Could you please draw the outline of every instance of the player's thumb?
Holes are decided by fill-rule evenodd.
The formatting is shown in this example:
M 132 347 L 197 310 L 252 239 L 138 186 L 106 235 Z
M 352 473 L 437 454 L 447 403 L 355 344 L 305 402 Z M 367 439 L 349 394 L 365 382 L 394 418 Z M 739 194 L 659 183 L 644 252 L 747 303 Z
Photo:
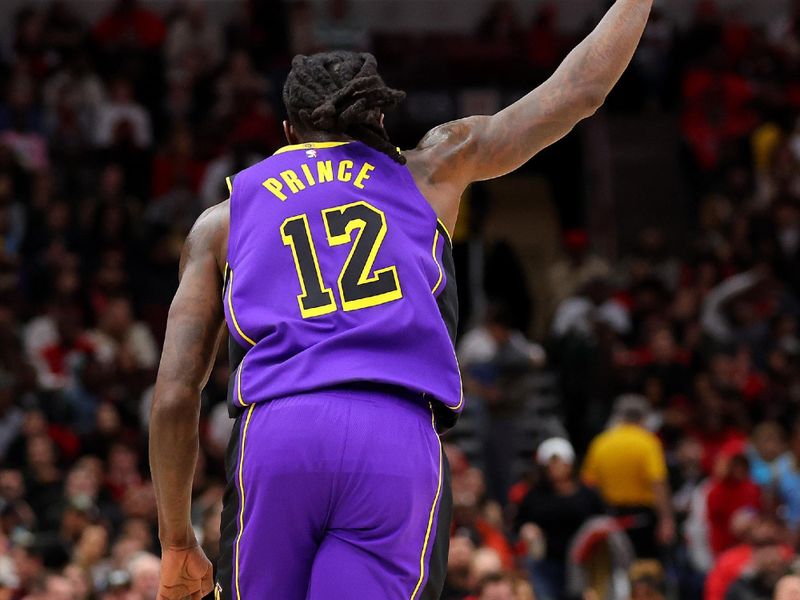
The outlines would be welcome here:
M 201 580 L 211 571 L 211 563 L 200 549 L 196 548 L 187 558 L 186 563 L 186 573 L 188 577 L 194 580 Z

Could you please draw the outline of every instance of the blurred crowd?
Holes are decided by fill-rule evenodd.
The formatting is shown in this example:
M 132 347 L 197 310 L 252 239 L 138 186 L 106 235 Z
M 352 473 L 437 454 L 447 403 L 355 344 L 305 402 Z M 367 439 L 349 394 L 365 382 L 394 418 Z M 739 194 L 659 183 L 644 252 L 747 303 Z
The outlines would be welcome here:
M 204 3 L 164 2 L 165 11 L 156 13 L 132 0 L 108 3 L 98 20 L 89 21 L 68 2 L 37 3 L 22 7 L 15 15 L 13 33 L 0 59 L 0 429 L 0 599 L 97 600 L 153 600 L 156 596 L 160 565 L 155 505 L 146 456 L 148 408 L 184 236 L 201 210 L 228 197 L 224 179 L 282 145 L 272 80 L 289 61 L 285 22 L 263 2 L 238 3 L 228 23 L 210 16 Z M 208 556 L 217 557 L 224 473 L 223 458 L 230 425 L 224 406 L 228 372 L 222 356 L 203 395 L 203 449 L 195 478 L 193 520 Z
M 675 115 L 695 222 L 686 226 L 692 242 L 676 249 L 669 231 L 647 227 L 622 257 L 597 256 L 584 229 L 565 230 L 561 258 L 542 274 L 549 289 L 548 336 L 531 341 L 517 296 L 490 293 L 488 309 L 461 337 L 458 348 L 471 409 L 481 422 L 479 451 L 448 441 L 455 505 L 445 599 L 462 600 L 658 599 L 663 598 L 737 600 L 799 598 L 800 488 L 800 214 L 800 10 L 756 28 L 702 0 L 688 30 L 678 31 L 657 8 L 633 67 L 610 102 L 611 110 Z M 403 69 L 387 40 L 375 41 L 342 0 L 321 3 L 241 1 L 225 22 L 211 16 L 202 2 L 166 2 L 158 13 L 132 0 L 117 0 L 91 22 L 66 2 L 36 3 L 18 10 L 0 67 L 0 600 L 153 600 L 159 571 L 155 504 L 145 456 L 148 407 L 183 238 L 199 212 L 227 197 L 225 178 L 281 146 L 279 90 L 293 52 L 372 46 L 402 80 Z M 535 83 L 562 58 L 572 40 L 558 31 L 556 4 L 543 4 L 526 28 L 510 2 L 496 2 L 476 28 L 473 47 L 441 45 L 449 61 L 483 65 L 495 61 L 498 70 L 470 69 L 498 78 L 513 65 L 517 82 Z M 193 524 L 210 559 L 218 556 L 224 451 L 231 426 L 225 406 L 228 367 L 221 354 L 202 399 L 201 454 L 194 481 Z M 521 416 L 538 399 L 534 380 L 544 372 L 556 375 L 557 418 L 542 428 L 522 470 L 512 467 Z
M 469 598 L 464 588 L 483 578 L 490 550 L 496 565 L 526 574 L 539 598 L 661 598 L 741 600 L 797 597 L 800 531 L 800 287 L 800 107 L 796 75 L 800 66 L 800 10 L 757 28 L 701 0 L 688 30 L 678 32 L 657 7 L 632 68 L 611 103 L 612 108 L 673 115 L 679 127 L 693 225 L 688 233 L 648 227 L 640 231 L 632 247 L 614 262 L 593 253 L 586 230 L 564 231 L 562 258 L 550 266 L 547 281 L 554 304 L 536 309 L 548 311 L 550 325 L 546 340 L 529 340 L 509 309 L 515 298 L 499 294 L 491 299 L 485 320 L 460 339 L 459 355 L 473 406 L 482 406 L 484 449 L 454 474 L 457 537 L 462 532 L 474 547 L 471 563 L 451 560 L 448 598 Z M 537 451 L 522 474 L 508 468 L 513 456 L 496 454 L 518 436 L 526 405 L 537 401 L 530 378 L 544 365 L 558 377 L 560 423 L 540 430 Z M 679 249 L 669 235 L 690 241 Z

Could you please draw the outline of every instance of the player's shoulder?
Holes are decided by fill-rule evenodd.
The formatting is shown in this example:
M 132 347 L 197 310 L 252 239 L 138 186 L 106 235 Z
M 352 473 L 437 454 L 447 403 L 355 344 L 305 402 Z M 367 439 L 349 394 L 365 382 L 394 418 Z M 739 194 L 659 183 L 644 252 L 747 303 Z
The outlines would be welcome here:
M 230 199 L 227 199 L 203 211 L 196 221 L 190 234 L 197 233 L 206 233 L 215 232 L 226 226 L 228 222 L 230 213 Z
M 482 116 L 473 116 L 446 123 L 433 128 L 425 135 L 415 148 L 404 152 L 410 166 L 415 165 L 426 166 L 427 170 L 433 172 L 454 158 L 477 148 L 474 143 L 479 136 L 475 135 L 485 126 L 488 117 Z
M 481 129 L 485 125 L 486 121 L 490 117 L 477 115 L 451 121 L 435 127 L 428 132 L 411 152 L 420 153 L 444 147 L 459 146 L 463 144 L 473 137 L 476 131 Z
M 274 162 L 275 155 L 271 155 L 262 159 L 227 177 L 226 181 L 230 193 L 233 194 L 234 189 L 241 189 L 244 187 L 248 187 L 254 184 L 260 185 L 265 171 Z
M 475 165 L 486 158 L 481 153 L 481 140 L 490 118 L 485 116 L 473 116 L 443 124 L 429 131 L 414 149 L 404 152 L 408 167 L 418 187 L 446 223 L 455 226 L 460 199 L 467 186 L 474 180 Z
M 184 254 L 189 255 L 210 252 L 214 254 L 221 268 L 225 264 L 227 251 L 227 241 L 229 232 L 230 210 L 230 200 L 226 200 L 205 210 L 195 222 L 186 239 Z

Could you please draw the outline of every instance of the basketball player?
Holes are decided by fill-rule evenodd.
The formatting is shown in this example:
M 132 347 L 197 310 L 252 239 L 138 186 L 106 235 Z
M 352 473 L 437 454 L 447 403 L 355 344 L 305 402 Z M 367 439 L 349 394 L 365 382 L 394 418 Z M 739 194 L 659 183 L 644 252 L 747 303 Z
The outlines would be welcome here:
M 384 85 L 371 55 L 340 52 L 295 57 L 283 94 L 289 119 L 284 126 L 289 146 L 229 179 L 230 199 L 203 214 L 189 234 L 181 262 L 181 281 L 171 309 L 152 409 L 150 453 L 163 555 L 159 599 L 199 599 L 212 589 L 212 567 L 197 544 L 190 522 L 191 486 L 198 449 L 199 398 L 224 331 L 229 334 L 231 412 L 236 418 L 227 460 L 229 484 L 224 501 L 221 549 L 215 591 L 217 598 L 241 600 L 438 599 L 445 574 L 450 514 L 448 470 L 437 434 L 453 425 L 464 403 L 453 345 L 457 314 L 450 240 L 463 190 L 473 181 L 492 179 L 513 171 L 598 109 L 629 63 L 646 24 L 652 0 L 617 0 L 594 32 L 574 50 L 546 83 L 497 115 L 471 117 L 434 128 L 412 151 L 399 152 L 383 129 L 383 113 L 398 105 L 405 95 Z

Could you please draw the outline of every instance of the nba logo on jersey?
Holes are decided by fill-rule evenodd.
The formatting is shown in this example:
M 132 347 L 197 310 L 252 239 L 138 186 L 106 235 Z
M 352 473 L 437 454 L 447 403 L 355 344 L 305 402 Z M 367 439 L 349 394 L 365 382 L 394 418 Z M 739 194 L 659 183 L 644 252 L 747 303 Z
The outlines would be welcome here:
M 221 600 L 222 590 L 220 583 L 217 583 L 214 589 L 214 600 Z
M 309 149 L 305 151 L 308 158 L 316 158 L 317 156 L 317 151 L 314 149 Z

